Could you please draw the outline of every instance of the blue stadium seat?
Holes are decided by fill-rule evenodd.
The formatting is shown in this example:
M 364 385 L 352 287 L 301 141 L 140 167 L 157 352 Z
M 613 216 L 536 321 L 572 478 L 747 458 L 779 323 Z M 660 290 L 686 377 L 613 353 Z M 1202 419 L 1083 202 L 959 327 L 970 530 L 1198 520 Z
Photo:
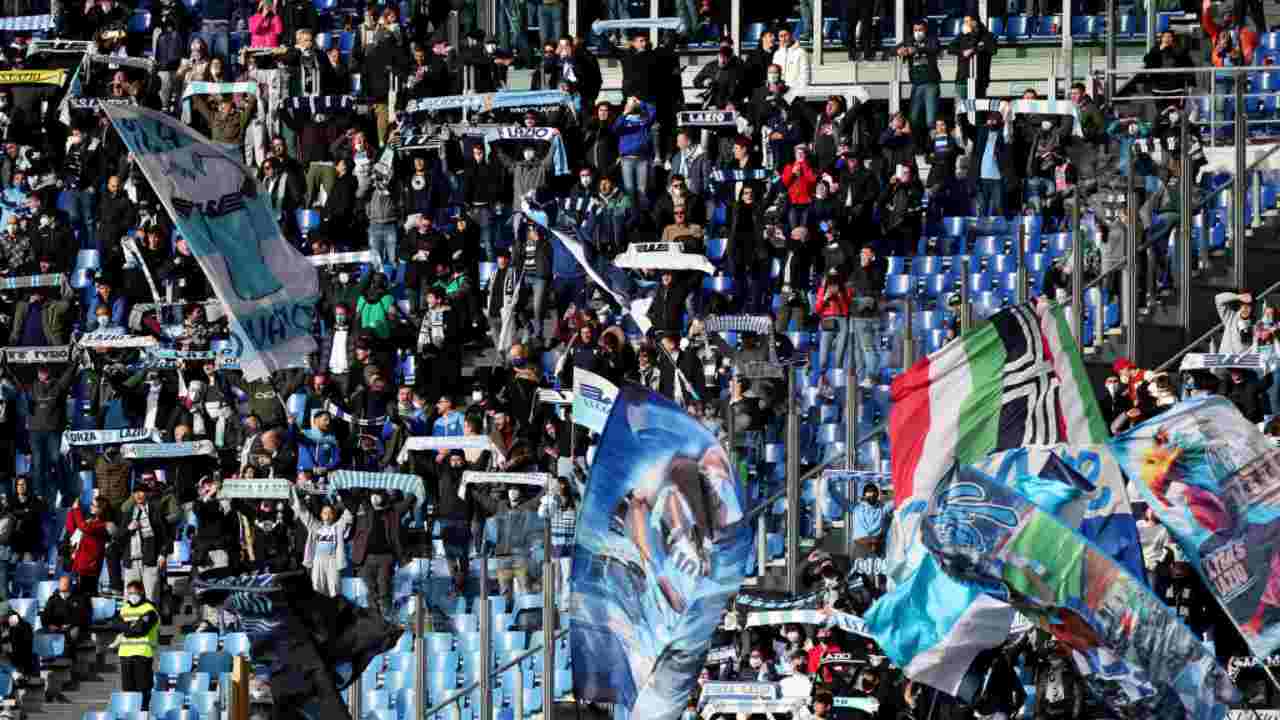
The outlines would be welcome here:
M 193 672 L 179 677 L 174 690 L 183 694 L 188 695 L 195 692 L 206 691 L 211 687 L 211 677 L 208 673 L 198 672 Z
M 176 684 L 178 676 L 193 671 L 193 657 L 191 653 L 184 651 L 166 651 L 158 654 L 156 661 L 156 674 L 164 676 L 169 680 L 165 685 L 166 689 L 171 684 Z
M 116 720 L 115 714 L 109 711 L 87 711 L 82 716 L 82 720 Z
M 57 581 L 51 580 L 46 580 L 38 583 L 36 589 L 36 593 L 37 607 L 42 610 L 51 596 L 57 592 Z
M 65 653 L 66 637 L 61 633 L 52 633 L 36 632 L 33 639 L 33 652 L 35 656 L 43 661 L 54 660 L 61 657 Z
M 134 11 L 131 15 L 128 21 L 128 32 L 133 33 L 146 33 L 150 30 L 151 16 L 150 12 L 142 11 Z
M 141 711 L 142 707 L 142 694 L 139 692 L 130 692 L 114 691 L 110 698 L 109 711 L 115 715 L 119 715 L 125 713 L 135 713 Z
M 368 590 L 361 578 L 342 578 L 340 582 L 340 591 L 342 596 L 356 605 L 363 608 L 368 607 Z
M 233 656 L 249 656 L 251 653 L 251 642 L 247 634 L 242 632 L 238 632 L 226 634 L 222 636 L 222 650 L 227 653 Z
M 456 636 L 457 648 L 460 653 L 464 655 L 464 661 L 466 654 L 477 652 L 481 649 L 480 640 L 480 635 L 478 631 L 473 632 L 459 632 Z
M 1024 40 L 1030 37 L 1030 33 L 1028 29 L 1028 17 L 1015 15 L 1007 18 L 1004 36 L 1007 40 L 1015 41 L 1020 40 Z
M 925 255 L 913 257 L 911 269 L 913 275 L 918 276 L 926 276 L 938 273 L 942 271 L 943 262 L 941 256 Z
M 456 633 L 473 632 L 479 632 L 479 626 L 478 617 L 473 614 L 457 614 L 453 618 Z
M 1012 272 L 1016 270 L 1019 264 L 1015 255 L 1000 254 L 989 257 L 988 267 L 991 271 L 998 274 Z
M 154 717 L 161 718 L 165 717 L 170 711 L 183 709 L 185 698 L 183 694 L 172 691 L 156 691 L 152 693 L 150 702 L 149 711 Z
M 190 709 L 198 720 L 218 720 L 220 713 L 220 702 L 218 693 L 213 691 L 197 691 L 189 694 L 188 699 Z
M 1003 254 L 1006 246 L 1003 238 L 992 235 L 983 235 L 975 238 L 973 254 L 981 256 L 989 256 Z
M 731 276 L 723 275 L 717 275 L 704 278 L 703 285 L 703 289 L 709 292 L 727 295 L 732 295 L 734 291 L 734 281 Z
M 8 601 L 10 610 L 18 615 L 25 621 L 33 625 L 36 623 L 38 615 L 36 606 L 36 602 L 34 598 L 12 598 Z
M 715 263 L 719 263 L 724 257 L 727 246 L 727 240 L 724 238 L 709 238 L 706 242 L 706 256 Z
M 390 695 L 388 691 L 380 689 L 364 689 L 362 696 L 362 708 L 368 711 L 383 709 L 390 709 Z
M 233 658 L 230 654 L 223 652 L 205 652 L 197 655 L 195 665 L 197 670 L 201 673 L 206 673 L 212 675 L 219 675 L 223 673 L 231 672 L 234 663 Z
M 993 274 L 989 269 L 988 271 L 969 273 L 968 288 L 971 297 L 975 293 L 991 290 L 993 285 Z
M 899 299 L 904 298 L 911 294 L 914 288 L 913 278 L 909 275 L 891 275 L 886 277 L 885 294 L 887 298 L 894 299 Z
M 48 571 L 46 566 L 40 563 L 32 562 L 18 562 L 14 568 L 12 579 L 14 587 L 14 594 L 19 597 L 34 598 L 37 584 L 48 577 Z
M 198 656 L 203 653 L 218 651 L 219 636 L 215 633 L 205 632 L 203 633 L 194 633 L 190 634 L 185 637 L 183 646 L 185 650 L 193 656 Z

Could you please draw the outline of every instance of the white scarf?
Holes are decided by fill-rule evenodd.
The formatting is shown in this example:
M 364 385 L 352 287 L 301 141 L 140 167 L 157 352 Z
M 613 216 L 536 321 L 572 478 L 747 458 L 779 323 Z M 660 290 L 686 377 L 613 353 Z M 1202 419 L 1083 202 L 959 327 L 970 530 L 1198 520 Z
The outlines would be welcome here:
M 240 457 L 240 466 L 243 468 L 249 464 L 250 453 L 254 443 L 259 436 L 259 433 L 253 433 L 245 442 L 241 450 Z
M 146 403 L 146 412 L 144 426 L 145 430 L 157 430 L 156 424 L 157 420 L 159 397 L 162 386 L 148 384 Z
M 342 329 L 335 329 L 333 333 L 332 344 L 328 365 L 329 365 L 329 371 L 334 374 L 346 374 L 349 369 L 349 360 L 347 352 L 347 338 L 349 329 L 344 328 Z
M 231 416 L 230 408 L 226 404 L 219 401 L 211 401 L 204 404 L 205 410 L 208 415 L 215 420 L 214 441 L 216 447 L 221 448 L 225 446 L 225 434 L 227 421 Z

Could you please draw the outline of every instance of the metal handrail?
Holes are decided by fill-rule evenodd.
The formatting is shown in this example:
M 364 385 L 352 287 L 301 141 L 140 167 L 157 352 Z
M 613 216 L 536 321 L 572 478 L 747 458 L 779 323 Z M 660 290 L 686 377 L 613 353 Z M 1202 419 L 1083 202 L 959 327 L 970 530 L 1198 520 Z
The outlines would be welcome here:
M 424 717 L 430 716 L 462 700 L 481 685 L 478 680 L 457 691 L 454 695 L 430 708 L 424 712 Z M 543 652 L 545 642 L 525 651 L 506 663 L 492 671 L 496 674 L 500 674 L 517 665 L 533 654 Z M 563 628 L 554 634 L 553 641 L 561 639 L 569 632 L 569 628 Z M 554 668 L 552 668 L 552 681 L 554 683 Z M 548 681 L 544 677 L 544 682 Z
M 1155 368 L 1153 372 L 1165 371 L 1193 349 L 1224 329 L 1224 323 L 1220 322 L 1176 353 L 1163 363 Z M 1261 299 L 1280 290 L 1280 281 L 1278 281 L 1260 293 L 1253 294 L 1254 299 Z

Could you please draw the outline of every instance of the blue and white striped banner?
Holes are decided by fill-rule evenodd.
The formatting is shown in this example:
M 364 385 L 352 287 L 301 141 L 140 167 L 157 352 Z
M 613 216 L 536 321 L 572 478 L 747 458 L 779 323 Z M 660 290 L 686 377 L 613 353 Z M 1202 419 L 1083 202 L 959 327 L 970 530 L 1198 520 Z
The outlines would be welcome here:
M 30 15 L 11 17 L 0 17 L 0 32 L 14 32 L 19 33 L 48 31 L 55 27 L 54 17 L 50 14 Z
M 64 274 L 49 273 L 23 276 L 0 278 L 0 288 L 5 290 L 18 289 L 52 287 L 60 287 L 66 283 L 66 278 Z
M 825 610 L 778 610 L 772 611 L 749 613 L 745 627 L 793 624 L 801 624 L 838 627 L 844 631 L 863 636 L 869 637 L 864 621 L 858 616 L 845 612 Z
M 570 105 L 573 101 L 569 94 L 556 90 L 542 90 L 540 91 L 517 91 L 422 98 L 408 102 L 403 113 L 410 115 L 420 113 L 459 109 L 465 109 L 477 112 L 524 107 Z
M 161 459 L 207 455 L 213 455 L 217 453 L 213 442 L 208 439 L 192 442 L 154 443 L 135 443 L 122 445 L 122 456 L 127 459 L 134 460 Z
M 267 197 L 252 174 L 238 160 L 174 118 L 146 108 L 109 106 L 103 107 L 202 268 L 219 300 L 227 307 L 231 330 L 241 341 L 241 368 L 249 381 L 269 378 L 274 371 L 304 360 L 317 347 L 312 333 L 320 291 L 316 269 L 283 237 Z
M 737 716 L 751 716 L 760 715 L 770 717 L 779 714 L 794 714 L 807 705 L 807 698 L 796 697 L 776 700 L 748 699 L 733 699 L 713 700 L 706 703 L 699 714 L 701 718 L 711 718 L 718 715 Z
M 334 491 L 341 489 L 360 488 L 385 491 L 396 490 L 415 497 L 417 506 L 421 506 L 426 496 L 425 486 L 421 477 L 410 474 L 369 472 L 365 471 L 339 470 L 328 474 L 329 488 Z
M 592 23 L 592 32 L 598 34 L 615 30 L 651 29 L 683 31 L 685 27 L 684 21 L 678 17 L 658 17 L 656 18 L 643 18 L 608 20 L 598 20 Z
M 1067 115 L 1073 117 L 1073 136 L 1084 137 L 1078 110 L 1074 104 L 1066 100 L 1017 100 L 1010 102 L 1011 109 L 1014 115 L 1022 114 L 1045 115 Z M 956 99 L 956 114 L 983 112 L 999 112 L 1001 103 L 1006 101 L 996 98 L 972 100 Z

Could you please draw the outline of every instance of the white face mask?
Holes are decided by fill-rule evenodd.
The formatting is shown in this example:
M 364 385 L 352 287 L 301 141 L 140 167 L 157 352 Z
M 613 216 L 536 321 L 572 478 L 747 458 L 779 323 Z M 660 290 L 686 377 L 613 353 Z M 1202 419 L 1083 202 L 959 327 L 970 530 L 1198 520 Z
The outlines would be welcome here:
M 520 498 L 520 494 L 518 490 L 512 489 L 507 490 L 508 501 L 514 506 L 518 503 Z
M 787 633 L 787 638 L 789 642 L 794 643 L 799 643 L 801 639 L 802 633 L 795 631 Z
M 472 396 L 472 403 L 478 403 L 482 401 L 484 397 L 483 391 L 473 391 Z
M 127 601 L 132 605 L 139 605 L 142 601 L 142 596 L 137 593 L 131 593 L 127 595 Z
M 492 54 L 496 51 L 497 47 L 496 43 L 485 43 L 485 49 L 487 53 Z
M 375 509 L 381 508 L 384 503 L 382 495 L 373 495 L 370 500 L 372 505 Z
M 580 185 L 584 188 L 589 188 L 591 185 L 591 177 L 580 177 Z
M 1049 131 L 1053 129 L 1053 123 L 1047 120 L 1042 122 L 1041 127 L 1045 132 Z
M 749 659 L 749 665 L 754 669 L 759 669 L 763 664 L 762 658 L 753 657 Z
M 49 215 L 42 215 L 39 220 L 39 224 L 41 228 L 45 228 L 49 226 L 53 223 L 53 217 Z
M 925 32 L 915 31 L 913 34 L 914 39 L 918 42 L 922 42 L 925 40 L 926 34 Z
M 781 81 L 781 76 L 777 74 L 770 73 L 768 76 L 768 81 L 770 84 L 777 83 Z
M 97 327 L 104 328 L 108 327 L 110 323 L 110 316 L 102 315 L 96 317 Z
M 528 148 L 523 151 L 523 156 L 526 161 L 531 161 L 535 159 L 536 153 L 534 149 Z

